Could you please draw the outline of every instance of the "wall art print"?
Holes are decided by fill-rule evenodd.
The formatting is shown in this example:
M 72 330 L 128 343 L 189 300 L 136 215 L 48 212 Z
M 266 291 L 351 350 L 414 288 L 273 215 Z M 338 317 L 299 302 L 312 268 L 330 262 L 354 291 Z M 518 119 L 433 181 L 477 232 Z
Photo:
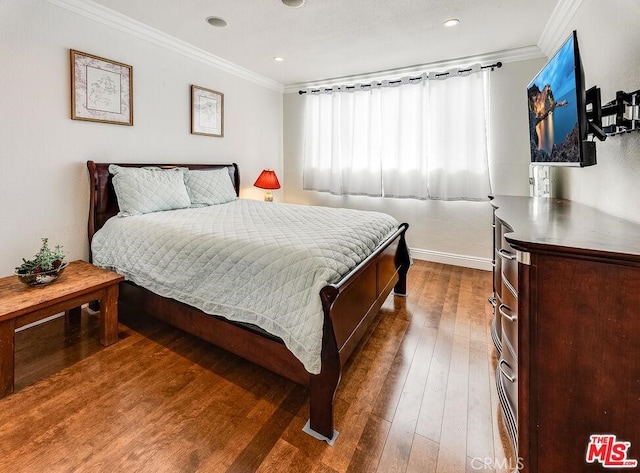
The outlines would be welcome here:
M 194 85 L 191 85 L 191 134 L 219 137 L 223 137 L 224 133 L 224 94 L 219 92 Z
M 124 125 L 133 126 L 133 89 L 132 66 L 74 50 L 70 50 L 71 78 L 71 118 L 75 120 L 81 120 Z

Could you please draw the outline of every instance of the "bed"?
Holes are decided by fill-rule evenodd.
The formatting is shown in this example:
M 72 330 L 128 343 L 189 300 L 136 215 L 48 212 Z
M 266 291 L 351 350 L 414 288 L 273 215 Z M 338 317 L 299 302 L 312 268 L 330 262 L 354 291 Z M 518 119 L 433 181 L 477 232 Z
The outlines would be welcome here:
M 411 261 L 404 236 L 409 225 L 404 223 L 392 229 L 372 251 L 336 281 L 320 287 L 312 302 L 318 302 L 320 316 L 318 366 L 311 368 L 307 360 L 296 355 L 288 339 L 265 330 L 243 319 L 232 321 L 217 312 L 201 310 L 196 303 L 191 304 L 157 294 L 157 287 L 147 284 L 136 284 L 134 275 L 130 274 L 127 281 L 121 284 L 120 301 L 138 307 L 153 316 L 309 388 L 310 392 L 310 418 L 305 430 L 316 437 L 332 443 L 336 437 L 333 416 L 333 401 L 343 366 L 372 322 L 383 303 L 393 289 L 397 295 L 406 295 L 406 276 Z M 110 219 L 121 212 L 109 167 L 112 163 L 99 163 L 87 161 L 90 179 L 90 202 L 88 228 L 90 247 L 95 234 L 107 224 L 105 230 L 121 219 Z M 237 164 L 186 164 L 172 165 L 117 163 L 120 169 L 155 167 L 165 170 L 180 168 L 191 171 L 226 170 L 237 198 L 240 186 L 240 176 Z M 259 203 L 237 201 L 210 208 L 189 210 L 189 226 L 204 219 L 198 216 L 223 208 L 228 214 L 227 208 L 246 207 L 251 211 Z M 172 218 L 180 212 L 161 212 Z M 276 295 L 285 288 L 276 288 L 271 291 Z M 215 220 L 227 222 L 215 213 Z M 152 244 L 144 243 L 145 249 Z

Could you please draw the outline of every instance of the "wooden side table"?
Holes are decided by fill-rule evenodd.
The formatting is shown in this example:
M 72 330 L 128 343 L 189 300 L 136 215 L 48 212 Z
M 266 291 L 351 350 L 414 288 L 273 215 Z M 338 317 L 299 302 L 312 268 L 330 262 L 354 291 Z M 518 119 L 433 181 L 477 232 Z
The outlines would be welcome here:
M 15 348 L 14 337 L 16 329 L 58 313 L 65 312 L 65 316 L 71 319 L 78 319 L 81 305 L 96 300 L 100 300 L 100 311 L 99 320 L 101 345 L 107 346 L 118 341 L 118 314 L 117 309 L 119 282 L 123 281 L 124 277 L 114 272 L 99 268 L 87 262 L 78 260 L 70 263 L 59 278 L 48 286 L 40 287 L 29 287 L 22 283 L 15 275 L 0 278 L 0 398 L 14 392 L 14 354 Z

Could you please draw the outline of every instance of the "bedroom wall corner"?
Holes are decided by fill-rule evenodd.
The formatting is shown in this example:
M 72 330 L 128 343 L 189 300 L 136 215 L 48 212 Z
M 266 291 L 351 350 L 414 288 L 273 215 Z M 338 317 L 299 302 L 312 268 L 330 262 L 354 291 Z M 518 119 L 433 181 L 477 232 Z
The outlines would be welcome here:
M 640 30 L 637 26 L 640 15 L 640 3 L 635 0 L 612 0 L 604 3 L 594 0 L 583 0 L 575 15 L 565 27 L 561 38 L 567 38 L 572 31 L 576 29 L 584 71 L 586 88 L 597 86 L 601 88 L 601 99 L 604 104 L 614 99 L 617 91 L 633 92 L 640 88 L 640 78 L 637 72 L 640 68 Z M 608 137 L 604 142 L 596 141 L 597 165 L 585 168 L 565 168 L 557 170 L 557 196 L 585 204 L 627 220 L 640 223 L 640 213 L 637 208 L 640 197 L 640 133 L 634 133 Z
M 251 186 L 263 168 L 273 168 L 283 179 L 282 144 L 282 93 L 203 63 L 42 0 L 3 0 L 0 4 L 0 52 L 4 69 L 0 77 L 0 101 L 2 158 L 0 162 L 0 276 L 11 274 L 23 257 L 30 257 L 39 249 L 41 237 L 49 237 L 51 243 L 63 245 L 68 260 L 88 258 L 87 223 L 89 191 L 86 161 L 157 162 L 238 162 L 241 173 L 241 197 L 262 199 L 262 192 Z M 134 127 L 70 120 L 69 49 L 75 49 L 133 66 L 134 96 Z M 190 87 L 191 83 L 225 93 L 225 129 L 223 138 L 192 135 L 190 131 Z

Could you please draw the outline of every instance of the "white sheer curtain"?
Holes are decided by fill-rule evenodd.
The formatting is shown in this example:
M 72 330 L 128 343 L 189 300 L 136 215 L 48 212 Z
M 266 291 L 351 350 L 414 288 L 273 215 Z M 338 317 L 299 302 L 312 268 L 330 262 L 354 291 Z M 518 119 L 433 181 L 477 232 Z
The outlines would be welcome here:
M 342 93 L 308 96 L 306 106 L 304 188 L 336 194 L 355 194 L 375 196 L 382 196 L 382 187 L 379 110 L 379 101 L 371 99 L 371 91 L 360 93 Z
M 305 189 L 343 194 L 452 200 L 486 200 L 491 191 L 489 176 L 487 146 L 488 72 L 482 72 L 444 80 L 424 80 L 417 84 L 405 80 L 399 85 L 382 87 L 376 86 L 363 90 L 358 86 L 350 92 L 305 94 L 306 110 L 303 183 Z

